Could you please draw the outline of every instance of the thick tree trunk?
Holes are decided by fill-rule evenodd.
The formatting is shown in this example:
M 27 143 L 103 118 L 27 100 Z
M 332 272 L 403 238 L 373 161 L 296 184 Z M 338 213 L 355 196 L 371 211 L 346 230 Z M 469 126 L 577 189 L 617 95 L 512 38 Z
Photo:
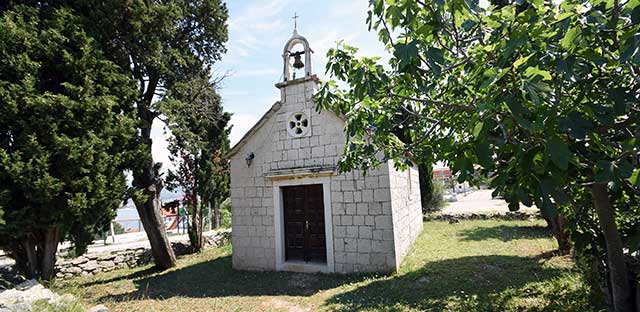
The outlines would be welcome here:
M 23 244 L 24 254 L 26 259 L 25 272 L 27 278 L 33 278 L 37 277 L 39 264 L 37 259 L 36 246 L 35 242 L 31 238 L 27 238 L 23 240 Z
M 147 197 L 145 201 L 141 202 L 136 202 L 136 207 L 144 229 L 150 243 L 152 254 L 156 265 L 162 269 L 167 269 L 175 266 L 176 262 L 175 256 L 169 240 L 167 236 L 163 220 L 160 211 L 161 207 L 159 197 L 159 192 L 156 185 L 153 184 L 148 186 L 144 189 L 144 193 Z
M 133 185 L 145 195 L 145 199 L 141 201 L 135 201 L 136 208 L 143 225 L 146 234 L 150 243 L 151 249 L 155 264 L 162 269 L 167 269 L 176 266 L 176 258 L 167 235 L 163 219 L 160 211 L 161 207 L 159 196 L 162 189 L 162 183 L 158 174 L 159 168 L 159 164 L 155 164 L 153 160 L 152 153 L 151 126 L 156 115 L 148 109 L 153 97 L 153 93 L 158 82 L 158 78 L 149 79 L 149 86 L 144 98 L 143 103 L 138 103 L 138 116 L 142 123 L 140 130 L 140 136 L 145 146 L 149 158 L 147 163 L 143 168 L 139 168 L 133 172 Z
M 558 250 L 560 254 L 565 255 L 570 254 L 572 246 L 569 233 L 566 232 L 564 226 L 567 220 L 561 215 L 559 214 L 555 217 L 544 217 L 548 224 L 553 234 L 557 241 L 558 245 Z
M 35 230 L 11 246 L 11 255 L 15 260 L 17 270 L 22 273 L 28 278 L 41 278 L 45 280 L 51 280 L 55 275 L 56 254 L 58 245 L 61 239 L 61 230 L 57 227 L 52 227 L 42 230 Z
M 41 263 L 41 275 L 44 280 L 49 280 L 55 276 L 55 272 L 56 254 L 58 245 L 60 241 L 60 229 L 56 227 L 51 227 L 44 231 L 44 237 Z
M 623 244 L 615 222 L 615 217 L 608 193 L 607 186 L 605 183 L 595 183 L 591 188 L 593 203 L 604 235 L 606 246 L 609 277 L 613 295 L 612 302 L 614 306 L 614 311 L 619 312 L 626 312 L 635 310 L 631 301 L 631 296 L 627 269 L 623 253 Z

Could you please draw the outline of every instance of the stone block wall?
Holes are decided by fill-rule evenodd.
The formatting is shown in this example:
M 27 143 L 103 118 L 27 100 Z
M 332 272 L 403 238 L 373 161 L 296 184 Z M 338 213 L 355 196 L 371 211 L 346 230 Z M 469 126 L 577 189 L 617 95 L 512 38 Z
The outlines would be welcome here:
M 384 166 L 378 170 L 371 171 L 364 175 L 358 170 L 331 177 L 331 190 L 335 262 L 335 271 L 344 273 L 357 272 L 369 272 L 373 271 L 386 272 L 394 271 L 396 267 L 394 251 L 394 238 L 392 216 L 391 194 L 389 187 L 388 169 Z
M 335 167 L 344 148 L 345 140 L 344 121 L 333 113 L 325 111 L 317 113 L 311 99 L 316 89 L 316 81 L 309 80 L 281 88 L 282 102 L 278 108 L 231 158 L 231 187 L 233 240 L 233 268 L 249 270 L 276 270 L 274 207 L 274 193 L 279 196 L 272 180 L 266 176 L 271 172 L 306 167 Z M 359 171 L 330 175 L 330 191 L 332 212 L 334 259 L 336 272 L 394 271 L 398 264 L 395 253 L 392 207 L 392 195 L 388 166 L 384 165 L 378 170 L 371 171 L 365 176 Z M 311 129 L 304 137 L 295 138 L 288 134 L 286 128 L 289 115 L 300 110 L 306 113 L 311 120 Z M 249 167 L 245 159 L 251 152 L 256 156 Z
M 231 158 L 231 178 L 232 224 L 234 231 L 232 240 L 233 252 L 233 264 L 235 268 L 251 270 L 274 270 L 276 265 L 275 252 L 275 237 L 273 200 L 273 181 L 265 177 L 266 173 L 276 170 L 314 166 L 335 166 L 344 146 L 343 121 L 333 114 L 328 112 L 317 113 L 311 99 L 316 89 L 316 82 L 312 80 L 303 81 L 281 89 L 282 101 L 279 108 L 246 143 L 242 149 Z M 305 137 L 293 138 L 287 133 L 286 124 L 288 118 L 293 112 L 303 111 L 310 118 L 311 128 Z M 244 158 L 250 153 L 254 153 L 255 157 L 250 167 Z
M 417 166 L 410 167 L 403 171 L 396 169 L 390 160 L 388 167 L 390 178 L 391 202 L 393 213 L 393 218 L 394 240 L 396 260 L 396 266 L 399 266 L 423 228 L 419 178 L 419 174 Z

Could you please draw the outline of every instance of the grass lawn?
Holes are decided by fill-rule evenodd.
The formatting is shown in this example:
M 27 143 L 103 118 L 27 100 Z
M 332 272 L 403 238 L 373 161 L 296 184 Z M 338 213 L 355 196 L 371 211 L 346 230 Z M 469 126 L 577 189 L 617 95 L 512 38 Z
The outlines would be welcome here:
M 151 266 L 114 271 L 91 277 L 82 277 L 53 283 L 51 287 L 58 293 L 72 293 L 88 306 L 103 303 L 113 311 L 304 311 L 330 310 L 353 311 L 575 311 L 585 312 L 599 310 L 591 306 L 588 290 L 569 258 L 552 255 L 557 245 L 544 226 L 544 221 L 517 221 L 475 220 L 452 224 L 436 221 L 425 223 L 423 232 L 406 258 L 399 272 L 388 276 L 372 274 L 343 275 L 335 274 L 307 274 L 276 272 L 251 272 L 233 271 L 231 267 L 231 247 L 227 247 L 207 250 L 200 254 L 179 258 L 177 268 L 164 272 L 155 272 Z

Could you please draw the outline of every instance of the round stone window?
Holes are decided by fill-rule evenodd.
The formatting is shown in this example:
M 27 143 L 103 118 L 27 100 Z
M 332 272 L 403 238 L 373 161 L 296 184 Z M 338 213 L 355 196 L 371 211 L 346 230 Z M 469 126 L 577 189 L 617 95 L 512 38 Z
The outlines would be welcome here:
M 287 130 L 290 135 L 294 137 L 300 137 L 306 135 L 310 127 L 310 123 L 308 118 L 306 114 L 302 112 L 297 112 L 292 114 L 291 114 L 287 122 Z

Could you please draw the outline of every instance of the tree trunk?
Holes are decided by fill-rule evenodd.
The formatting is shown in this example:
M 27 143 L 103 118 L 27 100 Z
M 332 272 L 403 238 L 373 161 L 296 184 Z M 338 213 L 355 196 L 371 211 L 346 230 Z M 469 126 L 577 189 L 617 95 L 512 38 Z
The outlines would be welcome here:
M 570 234 L 565 231 L 565 227 L 566 219 L 561 215 L 559 214 L 555 217 L 544 217 L 558 243 L 558 250 L 560 254 L 565 255 L 570 254 L 572 246 L 570 238 Z
M 61 230 L 57 227 L 52 227 L 42 230 L 35 230 L 19 241 L 10 246 L 11 255 L 15 260 L 16 269 L 28 278 L 41 278 L 45 280 L 51 280 L 55 275 L 55 269 L 57 248 L 61 238 Z
M 202 211 L 201 210 L 198 203 L 197 197 L 194 197 L 193 204 L 193 209 L 191 219 L 192 220 L 190 230 L 189 228 L 191 244 L 195 252 L 201 251 L 202 247 L 202 224 L 201 219 L 199 220 Z
M 198 188 L 199 186 L 197 175 L 198 171 L 198 164 L 196 160 L 195 165 L 194 186 L 195 186 L 194 193 L 195 197 L 194 199 L 195 203 L 194 220 L 197 219 L 197 221 L 194 225 L 196 232 L 197 242 L 197 246 L 195 249 L 196 252 L 200 252 L 204 247 L 203 238 L 203 234 L 204 222 L 203 215 L 204 207 L 200 205 Z
M 23 240 L 24 253 L 26 257 L 25 273 L 28 278 L 33 278 L 37 277 L 38 271 L 38 265 L 36 249 L 36 245 L 31 238 L 28 237 Z
M 159 196 L 161 190 L 161 186 L 160 182 L 155 180 L 155 176 L 153 166 L 149 166 L 142 171 L 139 176 L 134 175 L 134 186 L 142 190 L 145 197 L 144 201 L 135 202 L 136 207 L 144 229 L 150 243 L 151 249 L 155 264 L 162 269 L 167 269 L 175 266 L 176 260 L 174 253 L 169 240 L 166 235 L 166 231 L 162 216 L 160 212 L 161 206 Z
M 60 241 L 60 229 L 56 227 L 51 227 L 44 231 L 44 238 L 42 254 L 42 259 L 40 260 L 41 266 L 41 275 L 44 280 L 49 280 L 55 276 L 55 272 L 56 254 L 58 245 Z
M 22 240 L 17 241 L 13 241 L 8 245 L 9 257 L 13 258 L 15 262 L 15 267 L 16 271 L 20 272 L 26 275 L 26 273 L 28 270 L 28 262 L 26 258 L 26 255 L 23 248 L 24 244 Z
M 204 247 L 203 230 L 204 232 L 204 205 L 199 206 L 199 218 L 198 229 L 199 251 L 203 249 Z
M 216 201 L 214 201 L 214 208 L 212 224 L 215 229 L 219 228 L 221 224 L 221 220 L 219 203 Z
M 155 115 L 149 108 L 159 79 L 155 77 L 149 79 L 149 84 L 148 89 L 141 103 L 137 103 L 138 117 L 141 122 L 140 133 L 140 137 L 145 146 L 148 159 L 144 167 L 133 170 L 133 186 L 139 190 L 145 195 L 144 200 L 140 201 L 135 201 L 136 208 L 146 234 L 150 243 L 151 249 L 155 264 L 163 270 L 176 266 L 176 258 L 166 233 L 164 222 L 160 211 L 161 205 L 159 197 L 162 189 L 162 183 L 158 172 L 160 168 L 160 164 L 155 164 L 152 155 L 152 150 L 151 129 Z M 141 84 L 144 85 L 144 79 Z
M 634 311 L 633 305 L 631 301 L 631 296 L 627 269 L 623 253 L 623 244 L 615 222 L 615 215 L 608 195 L 607 184 L 603 183 L 595 183 L 591 188 L 593 203 L 604 235 L 606 246 L 609 277 L 612 290 L 613 297 L 611 301 L 616 312 L 623 312 Z

